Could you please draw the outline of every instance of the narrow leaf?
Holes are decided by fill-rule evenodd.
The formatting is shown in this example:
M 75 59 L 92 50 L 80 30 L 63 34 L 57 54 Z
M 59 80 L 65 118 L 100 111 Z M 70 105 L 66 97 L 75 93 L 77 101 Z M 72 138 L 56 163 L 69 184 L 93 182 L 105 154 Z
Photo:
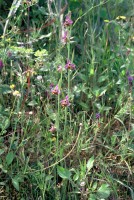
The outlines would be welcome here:
M 17 177 L 16 177 L 12 179 L 12 183 L 16 190 L 19 191 L 19 182 Z
M 88 160 L 87 165 L 87 170 L 90 171 L 90 170 L 93 166 L 94 162 L 94 156 L 93 156 Z

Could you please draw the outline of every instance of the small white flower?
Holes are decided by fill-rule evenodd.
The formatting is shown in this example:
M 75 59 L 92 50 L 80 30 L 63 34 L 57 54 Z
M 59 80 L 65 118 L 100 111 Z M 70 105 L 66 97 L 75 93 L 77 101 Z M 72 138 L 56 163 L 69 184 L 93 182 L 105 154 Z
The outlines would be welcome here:
M 86 184 L 83 180 L 80 184 L 81 187 L 84 187 Z
M 13 96 L 21 97 L 21 95 L 19 91 L 15 90 L 14 92 L 13 90 Z
M 33 111 L 31 111 L 30 110 L 29 115 L 33 115 Z
M 37 80 L 41 81 L 43 78 L 40 74 L 38 77 L 37 75 Z

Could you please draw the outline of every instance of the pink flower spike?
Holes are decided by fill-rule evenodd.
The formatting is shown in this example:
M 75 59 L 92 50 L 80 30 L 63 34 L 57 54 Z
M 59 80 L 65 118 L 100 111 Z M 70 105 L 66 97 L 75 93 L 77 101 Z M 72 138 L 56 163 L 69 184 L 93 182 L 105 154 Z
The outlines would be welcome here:
M 67 15 L 65 19 L 64 26 L 70 26 L 74 23 L 73 22 L 69 16 Z
M 71 70 L 75 69 L 75 65 L 73 63 L 72 64 L 70 60 L 68 60 L 66 65 L 65 66 L 66 69 L 70 69 Z
M 60 95 L 60 91 L 58 85 L 55 86 L 55 87 L 51 89 L 52 94 L 58 95 L 59 93 Z

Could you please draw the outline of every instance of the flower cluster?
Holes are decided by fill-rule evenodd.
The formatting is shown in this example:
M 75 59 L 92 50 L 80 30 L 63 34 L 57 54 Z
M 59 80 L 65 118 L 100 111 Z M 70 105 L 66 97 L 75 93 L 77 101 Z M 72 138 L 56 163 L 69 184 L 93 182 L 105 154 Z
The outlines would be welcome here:
M 69 42 L 70 42 L 70 32 L 68 27 L 70 27 L 73 23 L 73 22 L 70 17 L 71 16 L 67 15 L 63 24 L 62 28 L 61 39 L 61 43 L 65 45 L 66 44 Z M 50 90 L 52 95 L 59 95 L 61 93 L 58 83 L 55 87 L 51 82 L 50 86 Z M 67 94 L 60 102 L 61 107 L 65 108 L 66 107 L 70 106 L 69 97 Z M 74 70 L 75 68 L 75 64 L 74 64 L 68 59 L 67 58 L 67 63 L 66 63 L 64 68 L 67 70 Z M 49 130 L 52 134 L 53 133 L 56 131 L 56 127 L 53 125 L 52 124 Z M 60 64 L 57 69 L 58 72 L 62 72 L 63 70 L 62 66 Z
M 73 22 L 71 19 L 69 15 L 67 15 L 64 22 L 64 26 L 70 26 L 74 23 Z
M 73 24 L 73 22 L 70 17 L 71 16 L 67 15 L 63 24 L 63 28 L 61 36 L 61 40 L 62 44 L 66 45 L 65 44 L 69 41 L 70 34 L 69 36 L 69 30 L 66 28 L 69 27 Z
M 50 86 L 51 92 L 53 95 L 59 95 L 60 94 L 60 90 L 58 85 L 57 84 L 54 88 L 54 86 L 51 82 Z M 65 66 L 65 69 L 68 70 L 74 70 L 75 68 L 75 64 L 74 64 L 69 60 L 67 60 L 67 62 Z M 62 101 L 61 99 L 61 103 L 60 101 L 62 107 L 65 107 L 70 106 L 68 94 Z M 58 68 L 58 71 L 61 72 L 62 70 L 62 68 L 61 64 Z

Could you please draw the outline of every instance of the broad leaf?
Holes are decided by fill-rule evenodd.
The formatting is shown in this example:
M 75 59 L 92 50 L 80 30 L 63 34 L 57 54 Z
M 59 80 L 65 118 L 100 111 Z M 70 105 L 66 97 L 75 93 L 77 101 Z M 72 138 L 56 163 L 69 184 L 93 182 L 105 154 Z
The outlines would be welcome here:
M 60 166 L 57 166 L 57 171 L 59 176 L 64 179 L 70 179 L 71 173 L 69 170 L 64 168 Z
M 0 128 L 1 130 L 5 130 L 10 126 L 10 122 L 9 118 L 0 114 Z
M 108 184 L 102 184 L 100 188 L 98 189 L 97 194 L 99 198 L 108 198 L 110 195 L 110 189 Z
M 10 89 L 9 85 L 3 84 L 5 85 L 0 85 L 0 94 L 6 94 L 11 93 L 11 89 Z

